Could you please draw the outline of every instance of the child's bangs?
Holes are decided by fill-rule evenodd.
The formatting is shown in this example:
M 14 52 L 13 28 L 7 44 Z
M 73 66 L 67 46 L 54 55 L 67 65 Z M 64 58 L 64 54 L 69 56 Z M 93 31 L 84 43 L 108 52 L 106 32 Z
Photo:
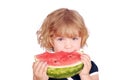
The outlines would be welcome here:
M 79 32 L 80 32 L 78 27 L 75 25 L 62 25 L 61 27 L 60 25 L 56 31 L 55 36 L 67 37 L 71 38 L 80 36 Z

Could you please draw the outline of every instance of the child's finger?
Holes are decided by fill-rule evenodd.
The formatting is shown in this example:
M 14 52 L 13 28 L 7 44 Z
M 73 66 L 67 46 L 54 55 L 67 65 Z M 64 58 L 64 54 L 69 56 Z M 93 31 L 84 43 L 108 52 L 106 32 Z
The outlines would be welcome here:
M 83 62 L 83 63 L 88 66 L 91 66 L 91 60 L 89 56 L 84 54 L 84 56 L 83 54 L 81 58 Z
M 35 72 L 37 68 L 38 62 L 33 62 L 33 67 L 32 65 L 33 71 L 34 72 Z
M 36 73 L 41 75 L 42 74 L 42 70 L 41 67 L 43 66 L 43 62 L 41 62 L 39 61 L 37 66 L 36 69 Z
M 81 55 L 83 56 L 89 61 L 91 61 L 91 59 L 89 55 L 85 54 Z
M 47 70 L 47 62 L 44 62 L 42 66 L 41 65 L 42 74 L 46 74 Z

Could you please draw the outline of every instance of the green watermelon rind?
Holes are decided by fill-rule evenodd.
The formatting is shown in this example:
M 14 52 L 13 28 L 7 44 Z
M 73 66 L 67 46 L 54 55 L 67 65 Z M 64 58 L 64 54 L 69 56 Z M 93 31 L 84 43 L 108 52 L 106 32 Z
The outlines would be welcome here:
M 72 66 L 64 67 L 60 68 L 59 66 L 58 68 L 52 67 L 48 67 L 47 71 L 47 75 L 52 78 L 57 78 L 55 79 L 59 78 L 58 79 L 62 78 L 66 78 L 71 77 L 75 75 L 80 73 L 80 72 L 83 68 L 84 64 L 82 63 L 77 64 Z

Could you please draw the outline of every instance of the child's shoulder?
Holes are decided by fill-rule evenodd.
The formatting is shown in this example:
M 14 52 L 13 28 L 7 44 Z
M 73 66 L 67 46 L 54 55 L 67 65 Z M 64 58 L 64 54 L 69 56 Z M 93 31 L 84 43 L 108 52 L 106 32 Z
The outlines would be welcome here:
M 98 72 L 98 68 L 97 64 L 93 61 L 91 61 L 91 65 L 92 65 L 90 72 L 90 74 L 96 72 Z

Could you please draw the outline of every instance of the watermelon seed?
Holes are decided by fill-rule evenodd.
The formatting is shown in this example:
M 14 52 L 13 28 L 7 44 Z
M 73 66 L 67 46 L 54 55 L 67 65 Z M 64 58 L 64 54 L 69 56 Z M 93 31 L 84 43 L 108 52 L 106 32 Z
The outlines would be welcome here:
M 54 62 L 57 63 L 56 59 Z
M 69 55 L 70 58 L 73 56 Z

